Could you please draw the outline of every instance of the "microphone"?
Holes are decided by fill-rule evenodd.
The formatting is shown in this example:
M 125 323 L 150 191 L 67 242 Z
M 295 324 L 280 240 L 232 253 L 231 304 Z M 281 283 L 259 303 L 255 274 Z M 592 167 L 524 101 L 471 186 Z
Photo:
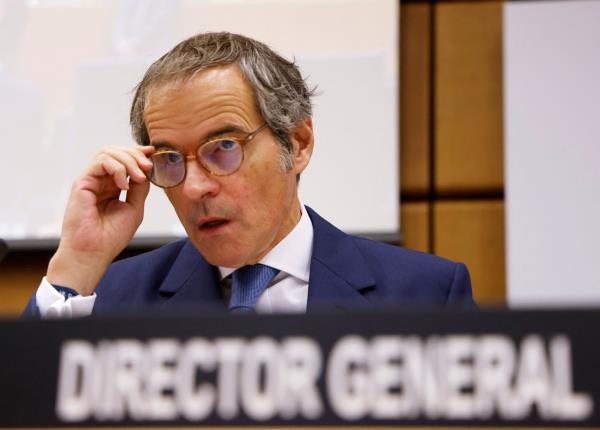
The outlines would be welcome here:
M 8 247 L 5 241 L 1 239 L 0 240 L 0 263 L 2 262 L 8 253 Z

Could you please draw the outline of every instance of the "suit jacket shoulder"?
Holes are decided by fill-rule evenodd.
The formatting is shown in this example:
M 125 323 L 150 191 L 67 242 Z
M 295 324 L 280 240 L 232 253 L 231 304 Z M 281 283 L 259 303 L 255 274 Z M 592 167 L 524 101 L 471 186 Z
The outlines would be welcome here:
M 355 238 L 355 242 L 370 266 L 374 268 L 377 285 L 382 286 L 395 286 L 389 291 L 380 291 L 381 294 L 387 294 L 413 297 L 416 303 L 431 305 L 442 305 L 459 304 L 466 301 L 471 305 L 472 297 L 469 273 L 465 265 L 432 255 L 417 251 L 372 241 L 362 238 Z
M 319 296 L 319 302 L 337 302 L 336 308 L 345 308 L 383 306 L 457 306 L 474 308 L 468 271 L 463 263 L 456 263 L 439 257 L 346 234 L 322 218 L 311 209 L 307 208 L 315 231 L 309 293 L 309 306 L 312 298 Z

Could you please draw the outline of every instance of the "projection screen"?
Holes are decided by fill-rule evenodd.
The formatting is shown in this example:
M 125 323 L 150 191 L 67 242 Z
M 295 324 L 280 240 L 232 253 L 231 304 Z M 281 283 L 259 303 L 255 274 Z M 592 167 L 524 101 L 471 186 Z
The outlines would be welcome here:
M 132 91 L 148 66 L 180 40 L 202 31 L 233 31 L 264 41 L 286 57 L 296 59 L 311 85 L 317 85 L 320 93 L 314 100 L 315 153 L 301 180 L 300 195 L 303 202 L 346 231 L 361 234 L 396 234 L 399 226 L 398 189 L 398 2 L 394 0 L 276 0 L 207 0 L 203 1 L 179 0 L 46 0 L 14 1 L 0 1 L 0 139 L 2 143 L 0 235 L 12 245 L 56 242 L 68 193 L 73 179 L 83 171 L 99 148 L 106 145 L 134 145 L 127 120 Z M 163 192 L 153 187 L 146 205 L 146 216 L 135 238 L 158 243 L 185 234 Z

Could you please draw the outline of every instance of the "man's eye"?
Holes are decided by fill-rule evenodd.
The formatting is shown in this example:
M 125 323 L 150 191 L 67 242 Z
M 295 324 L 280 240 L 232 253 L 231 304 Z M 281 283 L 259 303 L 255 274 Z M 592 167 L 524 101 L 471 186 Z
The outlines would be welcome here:
M 226 151 L 234 150 L 237 144 L 235 141 L 226 139 L 224 140 L 220 140 L 218 143 L 218 148 L 221 150 Z
M 167 163 L 172 164 L 176 164 L 182 161 L 182 155 L 176 152 L 169 152 L 165 154 Z

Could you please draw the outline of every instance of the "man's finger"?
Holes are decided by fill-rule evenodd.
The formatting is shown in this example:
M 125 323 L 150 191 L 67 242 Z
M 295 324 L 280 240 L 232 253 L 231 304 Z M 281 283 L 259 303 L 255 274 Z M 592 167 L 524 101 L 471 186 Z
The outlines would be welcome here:
M 112 177 L 114 182 L 120 190 L 129 190 L 129 183 L 127 179 L 127 171 L 124 165 L 118 161 L 112 158 L 108 157 L 104 157 L 104 159 L 100 162 L 101 174 L 97 176 L 107 175 L 106 174 Z
M 146 176 L 141 167 L 136 157 L 128 151 L 122 148 L 106 148 L 104 151 L 104 155 L 112 158 L 120 163 L 125 167 L 127 175 L 131 177 L 132 181 L 137 182 L 142 182 L 146 180 Z M 146 162 L 144 162 L 144 167 L 147 168 Z M 147 163 L 151 164 L 148 159 Z
M 138 146 L 134 147 L 115 147 L 116 149 L 124 151 L 132 157 L 140 168 L 142 170 L 145 172 L 149 172 L 152 168 L 153 164 L 149 158 L 155 151 L 156 153 L 156 148 L 152 146 Z
M 149 180 L 141 183 L 131 183 L 128 191 L 126 195 L 126 202 L 130 204 L 136 208 L 142 208 L 149 192 L 150 186 Z
M 152 146 L 137 146 L 133 148 L 127 148 L 129 153 L 136 159 L 140 167 L 145 171 L 149 171 L 152 167 L 152 163 L 148 157 L 152 155 L 156 150 L 156 148 Z

